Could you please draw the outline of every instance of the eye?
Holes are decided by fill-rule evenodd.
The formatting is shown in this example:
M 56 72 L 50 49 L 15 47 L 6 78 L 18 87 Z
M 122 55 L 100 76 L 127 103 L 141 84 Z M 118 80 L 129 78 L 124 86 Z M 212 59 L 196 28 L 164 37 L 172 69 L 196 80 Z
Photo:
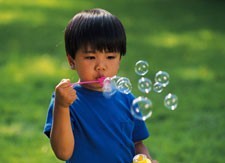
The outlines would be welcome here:
M 114 56 L 106 56 L 108 57 L 106 58 L 111 60 L 117 58 Z
M 96 59 L 95 58 L 95 56 L 86 56 L 85 59 L 90 60 Z

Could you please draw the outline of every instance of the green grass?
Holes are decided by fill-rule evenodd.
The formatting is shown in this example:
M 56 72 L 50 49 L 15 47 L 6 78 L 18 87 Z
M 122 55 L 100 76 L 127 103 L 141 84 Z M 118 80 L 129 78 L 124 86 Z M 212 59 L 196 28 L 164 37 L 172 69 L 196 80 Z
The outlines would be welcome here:
M 225 89 L 225 75 L 224 71 L 225 49 L 225 21 L 224 2 L 204 0 L 195 1 L 141 0 L 137 1 L 119 0 L 108 1 L 104 0 L 87 0 L 81 1 L 70 0 L 60 1 L 54 0 L 46 1 L 42 0 L 34 1 L 26 0 L 22 1 L 10 0 L 6 1 L 0 0 L 0 70 L 1 78 L 0 83 L 1 87 L 0 96 L 0 145 L 1 149 L 0 162 L 7 162 L 11 163 L 18 162 L 61 162 L 55 158 L 48 140 L 42 133 L 44 123 L 51 94 L 56 84 L 63 78 L 69 78 L 73 81 L 77 81 L 77 76 L 69 69 L 65 55 L 63 37 L 63 30 L 72 16 L 80 10 L 97 7 L 105 8 L 120 18 L 126 28 L 128 48 L 127 54 L 122 61 L 120 75 L 130 78 L 133 83 L 134 95 L 139 95 L 135 84 L 139 77 L 133 71 L 135 63 L 138 59 L 148 60 L 150 67 L 149 78 L 153 79 L 155 73 L 159 70 L 165 70 L 171 75 L 170 85 L 160 94 L 152 93 L 148 96 L 152 99 L 154 107 L 153 116 L 146 121 L 151 135 L 145 142 L 154 158 L 164 163 L 173 162 L 179 163 L 194 162 L 214 162 L 223 163 L 225 149 L 224 128 L 225 104 L 223 100 Z M 179 107 L 174 111 L 169 111 L 163 105 L 163 97 L 170 92 L 175 93 L 179 99 Z

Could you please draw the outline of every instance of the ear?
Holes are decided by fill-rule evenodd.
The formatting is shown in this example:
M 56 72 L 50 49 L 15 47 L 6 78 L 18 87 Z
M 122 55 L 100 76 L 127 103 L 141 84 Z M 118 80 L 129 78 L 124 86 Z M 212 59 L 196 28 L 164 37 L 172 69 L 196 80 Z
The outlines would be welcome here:
M 71 69 L 75 69 L 75 62 L 73 58 L 68 54 L 67 55 L 67 59 L 69 64 L 71 68 Z

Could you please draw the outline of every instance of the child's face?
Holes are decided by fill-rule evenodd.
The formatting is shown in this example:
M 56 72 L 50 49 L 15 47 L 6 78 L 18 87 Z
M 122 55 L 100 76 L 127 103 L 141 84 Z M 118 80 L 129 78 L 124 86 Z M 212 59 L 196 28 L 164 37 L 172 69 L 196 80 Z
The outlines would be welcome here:
M 80 79 L 80 81 L 87 81 L 96 80 L 101 77 L 110 77 L 114 76 L 118 73 L 121 57 L 119 53 L 117 52 L 110 52 L 102 51 L 104 52 L 96 51 L 95 51 L 89 48 L 85 50 L 83 49 L 78 50 L 76 54 L 74 61 L 73 59 L 74 66 L 77 72 Z M 92 84 L 82 85 L 87 88 L 98 91 L 102 91 L 102 86 L 98 83 L 94 83 L 96 84 Z

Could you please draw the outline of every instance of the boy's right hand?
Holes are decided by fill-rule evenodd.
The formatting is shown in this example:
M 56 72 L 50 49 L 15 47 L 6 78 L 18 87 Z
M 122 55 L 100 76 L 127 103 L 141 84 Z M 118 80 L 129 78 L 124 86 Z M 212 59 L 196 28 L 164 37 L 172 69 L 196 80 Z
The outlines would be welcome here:
M 60 83 L 55 87 L 55 105 L 57 105 L 57 107 L 62 108 L 68 108 L 77 98 L 76 92 L 71 85 L 71 83 L 69 79 L 62 79 Z

